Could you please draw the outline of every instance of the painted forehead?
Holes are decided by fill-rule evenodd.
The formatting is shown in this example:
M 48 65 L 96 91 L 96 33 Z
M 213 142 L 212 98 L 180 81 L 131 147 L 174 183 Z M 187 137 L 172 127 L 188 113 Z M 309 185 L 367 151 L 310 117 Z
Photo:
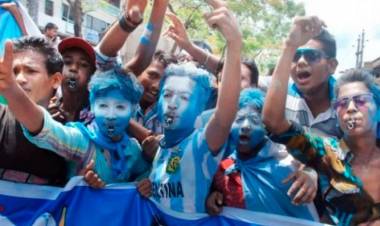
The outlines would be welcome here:
M 175 76 L 175 75 L 167 78 L 163 87 L 163 91 L 169 91 L 167 90 L 178 92 L 186 92 L 191 93 L 194 91 L 195 87 L 195 83 L 190 77 L 186 76 Z
M 252 105 L 247 105 L 249 106 L 246 106 L 240 109 L 239 110 L 237 113 L 238 116 L 243 116 L 248 115 L 253 116 L 254 114 L 254 116 L 258 115 L 259 116 L 261 115 L 257 108 Z
M 126 102 L 130 103 L 130 99 L 129 101 L 125 95 L 123 95 L 123 94 L 120 90 L 116 89 L 111 89 L 113 90 L 104 90 L 97 92 L 97 94 L 95 100 L 95 101 L 100 100 L 116 100 L 120 102 Z

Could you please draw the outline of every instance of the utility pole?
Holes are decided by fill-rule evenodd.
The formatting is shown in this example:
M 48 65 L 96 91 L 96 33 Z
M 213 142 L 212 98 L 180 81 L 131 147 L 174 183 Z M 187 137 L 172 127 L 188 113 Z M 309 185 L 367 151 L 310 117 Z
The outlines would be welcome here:
M 363 29 L 362 32 L 359 36 L 357 40 L 357 50 L 355 54 L 356 56 L 356 68 L 358 69 L 362 68 L 363 62 L 364 44 L 365 32 Z

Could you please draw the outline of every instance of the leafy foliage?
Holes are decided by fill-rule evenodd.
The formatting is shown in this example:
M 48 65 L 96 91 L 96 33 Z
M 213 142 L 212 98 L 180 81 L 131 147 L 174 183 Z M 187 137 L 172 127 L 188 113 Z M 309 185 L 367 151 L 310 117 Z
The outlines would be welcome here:
M 229 7 L 233 10 L 239 21 L 240 28 L 242 32 L 244 45 L 243 52 L 243 57 L 255 59 L 261 69 L 260 71 L 265 73 L 269 68 L 274 66 L 280 51 L 282 39 L 287 35 L 293 17 L 297 15 L 305 15 L 304 5 L 301 3 L 297 3 L 293 0 L 227 0 Z M 194 40 L 204 40 L 211 44 L 214 52 L 221 54 L 223 50 L 225 43 L 221 35 L 208 27 L 203 18 L 203 13 L 211 10 L 204 0 L 173 0 L 170 2 L 174 12 L 185 22 L 189 36 Z

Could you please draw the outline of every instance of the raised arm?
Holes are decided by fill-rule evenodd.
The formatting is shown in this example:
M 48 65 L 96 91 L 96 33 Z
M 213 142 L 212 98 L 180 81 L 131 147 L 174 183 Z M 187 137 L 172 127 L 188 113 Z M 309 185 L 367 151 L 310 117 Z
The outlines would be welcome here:
M 148 67 L 151 62 L 153 56 L 156 49 L 157 45 L 161 32 L 166 10 L 170 0 L 154 0 L 153 6 L 149 21 L 140 40 L 140 42 L 133 58 L 126 63 L 126 68 L 134 72 L 135 75 L 139 75 Z
M 112 57 L 116 56 L 118 52 L 122 47 L 131 32 L 142 22 L 143 14 L 147 4 L 147 0 L 128 0 L 127 4 L 125 4 L 124 11 L 122 17 L 117 22 L 113 23 L 102 39 L 99 44 L 99 48 L 102 54 L 107 56 Z
M 317 17 L 297 17 L 294 21 L 289 34 L 283 45 L 283 50 L 275 69 L 273 75 L 272 81 L 267 93 L 263 110 L 263 120 L 267 130 L 274 134 L 279 134 L 288 130 L 291 124 L 286 120 L 285 115 L 286 98 L 287 98 L 289 76 L 291 72 L 291 65 L 295 54 L 298 47 L 304 45 L 309 40 L 320 33 L 322 25 L 322 23 Z
M 240 58 L 242 43 L 242 38 L 235 18 L 232 14 L 226 7 L 224 2 L 220 0 L 209 0 L 208 3 L 214 8 L 213 12 L 209 13 L 205 16 L 210 27 L 216 27 L 222 34 L 226 40 L 227 44 L 224 68 L 223 68 L 221 84 L 217 101 L 215 112 L 206 128 L 206 137 L 209 148 L 214 153 L 218 152 L 227 139 L 230 132 L 230 128 L 236 114 L 240 89 L 240 65 L 241 61 Z
M 5 49 L 4 58 L 0 62 L 0 93 L 7 99 L 9 108 L 12 112 L 18 121 L 32 133 L 38 133 L 42 128 L 44 115 L 40 108 L 30 99 L 16 81 L 12 71 L 13 57 L 13 46 L 12 42 L 8 41 L 5 44 Z
M 209 53 L 201 48 L 193 44 L 190 40 L 187 33 L 184 25 L 180 19 L 176 15 L 172 13 L 167 13 L 167 17 L 171 20 L 172 24 L 165 33 L 169 37 L 173 39 L 180 48 L 186 50 L 193 58 L 195 60 L 206 67 L 206 69 L 215 74 L 216 74 L 218 67 L 219 61 L 220 61 L 219 57 Z
M 86 156 L 87 144 L 83 142 L 84 139 L 82 134 L 79 130 L 70 127 L 66 127 L 60 123 L 53 120 L 50 115 L 30 99 L 16 81 L 12 72 L 13 52 L 13 47 L 12 43 L 8 41 L 6 44 L 4 59 L 0 61 L 0 94 L 4 96 L 7 99 L 9 108 L 19 123 L 29 132 L 26 136 L 30 141 L 39 147 L 53 151 L 67 159 L 79 161 L 84 161 Z M 37 136 L 31 136 L 30 134 L 35 135 Z

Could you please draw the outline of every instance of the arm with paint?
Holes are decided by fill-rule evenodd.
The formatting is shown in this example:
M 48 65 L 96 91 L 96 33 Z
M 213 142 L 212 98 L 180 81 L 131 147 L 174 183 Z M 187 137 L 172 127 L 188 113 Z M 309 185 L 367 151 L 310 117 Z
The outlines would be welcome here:
M 322 23 L 317 17 L 300 17 L 295 19 L 293 25 L 284 45 L 282 53 L 274 71 L 272 81 L 267 93 L 263 111 L 263 120 L 269 132 L 276 134 L 279 134 L 285 131 L 290 127 L 290 123 L 285 119 L 285 108 L 288 88 L 288 84 L 292 61 L 298 47 L 304 44 L 313 37 L 320 33 L 322 27 Z
M 147 0 L 128 0 L 128 3 L 125 5 L 123 14 L 117 22 L 113 23 L 100 42 L 98 46 L 101 53 L 109 57 L 115 57 L 124 44 L 129 35 L 133 32 L 142 21 L 142 17 L 147 4 Z
M 125 67 L 133 72 L 137 76 L 141 74 L 149 65 L 151 63 L 152 57 L 156 49 L 157 44 L 160 36 L 166 10 L 170 0 L 155 0 L 153 4 L 152 10 L 149 21 L 146 26 L 144 32 L 140 38 L 140 42 L 137 49 L 135 54 L 131 60 L 126 63 Z
M 179 47 L 185 50 L 192 56 L 194 60 L 200 63 L 206 67 L 209 71 L 213 72 L 217 71 L 220 59 L 216 56 L 212 54 L 193 44 L 190 40 L 187 33 L 184 25 L 178 17 L 172 13 L 167 13 L 167 17 L 171 20 L 172 24 L 165 33 L 168 36 L 174 40 Z
M 238 101 L 240 90 L 240 65 L 241 61 L 240 58 L 242 43 L 241 33 L 240 33 L 237 22 L 231 11 L 227 9 L 224 2 L 219 0 L 209 0 L 209 4 L 213 6 L 214 11 L 206 15 L 207 23 L 212 27 L 216 27 L 222 34 L 226 40 L 227 44 L 224 68 L 223 68 L 221 85 L 219 91 L 215 112 L 211 118 L 206 130 L 206 137 L 207 143 L 211 151 L 216 155 L 229 136 L 231 126 L 237 111 Z

